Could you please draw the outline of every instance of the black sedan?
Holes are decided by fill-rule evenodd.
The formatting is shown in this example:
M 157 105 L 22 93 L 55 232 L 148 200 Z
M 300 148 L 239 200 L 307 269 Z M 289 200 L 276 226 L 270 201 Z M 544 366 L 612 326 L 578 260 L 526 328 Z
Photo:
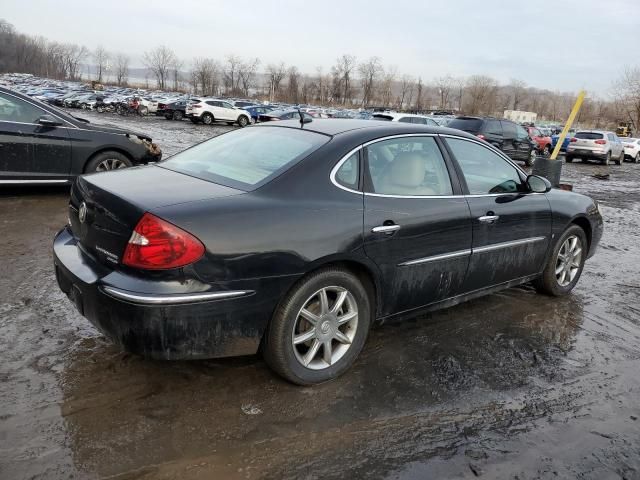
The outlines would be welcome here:
M 54 107 L 8 89 L 0 88 L 0 184 L 46 184 L 67 183 L 82 173 L 117 169 L 161 160 L 161 152 L 149 136 L 120 129 L 92 124 L 85 120 L 74 117 Z
M 305 112 L 300 112 L 296 109 L 287 109 L 285 110 L 277 110 L 269 111 L 262 113 L 258 115 L 258 122 L 265 122 L 285 120 L 299 119 L 301 114 L 307 121 L 313 120 L 312 116 Z
M 498 150 L 483 141 L 458 130 L 401 123 L 353 120 L 275 121 L 227 133 L 193 147 L 159 164 L 77 178 L 69 202 L 69 223 L 54 239 L 54 265 L 59 284 L 84 316 L 126 350 L 161 359 L 205 358 L 253 354 L 261 349 L 270 367 L 289 380 L 302 385 L 330 380 L 347 370 L 361 351 L 372 324 L 395 317 L 412 316 L 530 281 L 540 291 L 554 296 L 569 293 L 577 283 L 587 258 L 593 255 L 604 228 L 597 204 L 586 196 L 553 188 L 545 178 L 529 176 Z

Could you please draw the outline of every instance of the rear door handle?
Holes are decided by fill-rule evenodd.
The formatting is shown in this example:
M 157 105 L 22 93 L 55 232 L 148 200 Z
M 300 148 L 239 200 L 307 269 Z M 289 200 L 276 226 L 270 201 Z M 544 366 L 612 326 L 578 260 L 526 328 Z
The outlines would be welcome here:
M 478 220 L 483 223 L 494 224 L 499 219 L 499 215 L 486 215 L 484 216 L 478 217 Z
M 392 225 L 387 225 L 377 226 L 373 228 L 372 227 L 372 232 L 375 233 L 381 233 L 390 234 L 400 229 L 400 225 L 394 224 Z

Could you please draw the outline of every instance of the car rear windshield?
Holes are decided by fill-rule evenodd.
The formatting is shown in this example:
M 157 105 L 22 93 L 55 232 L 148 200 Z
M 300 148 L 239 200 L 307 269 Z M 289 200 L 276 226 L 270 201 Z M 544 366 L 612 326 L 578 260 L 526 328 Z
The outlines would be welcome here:
M 199 144 L 172 157 L 158 165 L 171 170 L 198 178 L 227 186 L 244 190 L 252 190 L 268 182 L 323 145 L 329 140 L 327 136 L 299 129 L 262 126 L 237 130 L 218 136 Z
M 376 120 L 388 121 L 392 121 L 393 117 L 393 116 L 381 114 L 374 114 L 373 117 Z
M 451 121 L 446 127 L 451 128 L 462 130 L 468 132 L 474 133 L 479 132 L 482 126 L 482 120 L 474 118 L 456 118 Z
M 603 134 L 599 133 L 591 132 L 578 132 L 575 134 L 575 138 L 581 139 L 594 140 L 602 139 L 604 137 Z

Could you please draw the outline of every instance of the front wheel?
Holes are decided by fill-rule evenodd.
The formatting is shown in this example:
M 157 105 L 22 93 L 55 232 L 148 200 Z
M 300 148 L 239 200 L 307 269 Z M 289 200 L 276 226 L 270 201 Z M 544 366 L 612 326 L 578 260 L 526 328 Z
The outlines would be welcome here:
M 265 337 L 264 348 L 264 358 L 273 370 L 289 381 L 301 385 L 311 385 L 334 379 L 345 372 L 353 363 L 362 349 L 367 338 L 371 320 L 371 302 L 363 285 L 354 275 L 342 269 L 328 268 L 314 273 L 301 281 L 287 294 L 274 314 Z
M 132 166 L 131 161 L 122 153 L 114 151 L 106 151 L 97 154 L 88 162 L 84 170 L 85 173 L 102 172 L 125 168 Z
M 551 153 L 550 147 L 548 143 L 544 148 L 543 147 L 542 153 L 545 157 L 550 155 Z
M 241 115 L 238 119 L 237 124 L 242 128 L 246 127 L 249 123 L 249 119 L 244 115 Z
M 539 292 L 554 296 L 559 296 L 568 294 L 576 285 L 583 269 L 587 254 L 588 248 L 588 244 L 585 232 L 582 228 L 576 225 L 572 225 L 561 235 L 552 253 L 545 266 L 542 276 L 533 282 L 534 286 Z
M 525 165 L 529 167 L 533 165 L 535 161 L 536 157 L 536 153 L 535 150 L 531 150 L 526 160 L 525 161 Z

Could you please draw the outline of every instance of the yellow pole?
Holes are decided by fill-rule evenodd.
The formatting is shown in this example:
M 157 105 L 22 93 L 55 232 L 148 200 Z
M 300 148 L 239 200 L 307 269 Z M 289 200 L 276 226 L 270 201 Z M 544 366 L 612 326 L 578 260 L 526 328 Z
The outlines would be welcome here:
M 574 105 L 567 121 L 559 137 L 556 145 L 550 157 L 551 160 L 555 160 L 559 154 L 562 144 L 563 144 L 568 132 L 572 125 L 583 102 L 586 92 L 583 90 L 579 92 L 579 93 L 576 101 Z

